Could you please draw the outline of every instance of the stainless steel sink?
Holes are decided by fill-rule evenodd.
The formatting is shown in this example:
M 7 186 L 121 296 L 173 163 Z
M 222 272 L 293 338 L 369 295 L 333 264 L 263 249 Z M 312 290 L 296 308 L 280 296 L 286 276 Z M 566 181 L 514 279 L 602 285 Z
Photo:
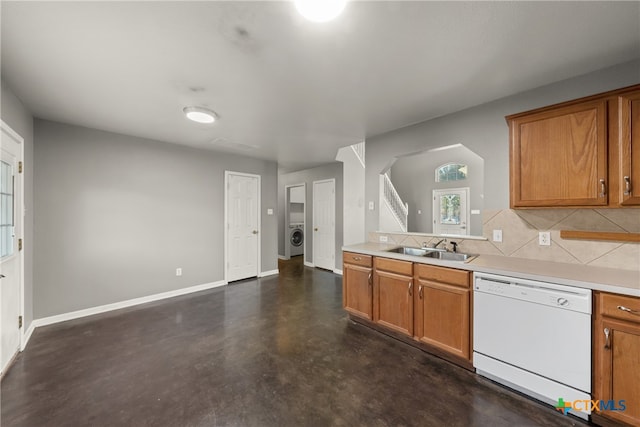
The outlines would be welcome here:
M 476 256 L 469 254 L 452 252 L 448 252 L 442 249 L 426 248 L 402 247 L 398 247 L 387 251 L 402 254 L 416 256 L 420 256 L 449 261 L 465 261 Z
M 399 248 L 392 249 L 387 252 L 401 253 L 399 254 L 401 254 L 417 256 L 426 256 L 427 252 L 431 252 L 426 249 L 417 248 L 409 247 L 397 247 Z
M 465 261 L 471 258 L 477 256 L 471 254 L 451 252 L 429 252 L 422 256 L 443 260 L 452 261 Z

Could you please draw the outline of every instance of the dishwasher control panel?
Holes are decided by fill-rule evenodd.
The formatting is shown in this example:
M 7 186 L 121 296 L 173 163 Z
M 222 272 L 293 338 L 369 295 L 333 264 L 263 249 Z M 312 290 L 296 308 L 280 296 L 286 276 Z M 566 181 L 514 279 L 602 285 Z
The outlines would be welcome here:
M 591 314 L 591 290 L 582 288 L 573 287 L 551 283 L 484 273 L 474 273 L 474 291 L 500 296 L 507 298 L 513 298 L 533 303 L 541 304 L 574 311 Z

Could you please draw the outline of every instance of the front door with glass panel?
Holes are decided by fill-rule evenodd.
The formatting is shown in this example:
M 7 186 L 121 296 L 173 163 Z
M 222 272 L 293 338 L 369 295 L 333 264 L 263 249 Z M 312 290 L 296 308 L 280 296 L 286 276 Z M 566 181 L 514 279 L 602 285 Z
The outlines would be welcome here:
M 445 189 L 433 190 L 433 234 L 469 235 L 469 229 L 467 224 L 469 188 L 463 188 Z
M 21 313 L 21 298 L 22 262 L 19 250 L 19 240 L 22 233 L 23 210 L 22 205 L 22 176 L 19 172 L 19 165 L 21 161 L 21 142 L 16 134 L 2 122 L 2 137 L 0 145 L 0 279 L 1 363 L 0 369 L 4 373 L 20 346 L 20 332 L 19 317 Z

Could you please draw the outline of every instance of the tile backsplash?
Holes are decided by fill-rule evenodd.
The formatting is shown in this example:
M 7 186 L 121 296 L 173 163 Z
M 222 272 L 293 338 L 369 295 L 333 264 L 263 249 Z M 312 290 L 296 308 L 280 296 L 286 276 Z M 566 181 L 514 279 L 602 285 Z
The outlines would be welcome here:
M 488 241 L 476 240 L 453 239 L 459 242 L 459 250 L 467 253 L 499 255 L 539 260 L 563 262 L 629 270 L 640 270 L 640 243 L 630 243 L 564 239 L 560 238 L 560 230 L 578 230 L 640 233 L 640 209 L 561 209 L 517 210 L 505 209 L 503 210 L 484 210 L 483 215 L 483 235 Z M 439 238 L 420 235 L 371 232 L 368 237 L 371 242 L 379 242 L 379 235 L 387 235 L 389 243 L 418 247 L 425 243 L 429 244 L 437 242 Z M 549 231 L 551 235 L 551 246 L 542 246 L 538 244 L 538 231 Z M 502 230 L 502 242 L 492 242 L 493 230 Z

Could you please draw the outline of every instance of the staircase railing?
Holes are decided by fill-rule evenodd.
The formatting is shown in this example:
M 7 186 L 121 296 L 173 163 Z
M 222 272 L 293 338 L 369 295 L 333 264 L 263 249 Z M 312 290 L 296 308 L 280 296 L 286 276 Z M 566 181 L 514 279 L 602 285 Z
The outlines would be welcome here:
M 381 178 L 384 199 L 398 221 L 403 231 L 407 232 L 408 212 L 408 204 L 403 202 L 396 190 L 388 175 L 382 173 Z
M 365 143 L 363 140 L 363 142 L 356 144 L 351 145 L 351 147 L 359 160 L 363 167 L 364 169 L 365 165 Z

